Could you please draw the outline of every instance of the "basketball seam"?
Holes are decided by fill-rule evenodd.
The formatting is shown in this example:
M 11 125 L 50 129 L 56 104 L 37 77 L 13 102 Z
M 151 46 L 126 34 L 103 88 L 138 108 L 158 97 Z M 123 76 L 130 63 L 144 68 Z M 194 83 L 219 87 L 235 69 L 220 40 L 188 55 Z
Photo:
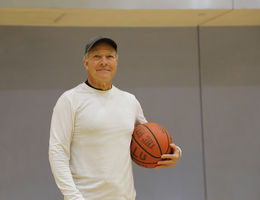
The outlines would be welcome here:
M 134 141 L 143 149 L 146 153 L 155 158 L 160 158 L 162 157 L 158 157 L 151 154 L 144 149 L 140 144 L 140 142 L 139 144 L 134 136 L 133 137 Z
M 152 132 L 149 128 L 149 127 L 144 124 L 141 124 L 141 125 L 146 127 L 153 136 L 155 140 L 158 145 L 161 155 L 162 155 L 162 151 L 158 141 Z
M 168 145 L 166 153 L 167 153 L 170 146 L 169 141 L 169 136 L 170 135 L 166 134 L 167 135 Z

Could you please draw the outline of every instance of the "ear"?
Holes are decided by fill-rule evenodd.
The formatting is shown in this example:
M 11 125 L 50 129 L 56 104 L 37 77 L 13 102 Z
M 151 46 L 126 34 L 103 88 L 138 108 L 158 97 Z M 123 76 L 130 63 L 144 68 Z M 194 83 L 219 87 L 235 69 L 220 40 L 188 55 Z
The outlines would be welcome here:
M 86 70 L 88 71 L 88 62 L 85 57 L 84 55 L 82 62 L 83 60 L 83 64 Z

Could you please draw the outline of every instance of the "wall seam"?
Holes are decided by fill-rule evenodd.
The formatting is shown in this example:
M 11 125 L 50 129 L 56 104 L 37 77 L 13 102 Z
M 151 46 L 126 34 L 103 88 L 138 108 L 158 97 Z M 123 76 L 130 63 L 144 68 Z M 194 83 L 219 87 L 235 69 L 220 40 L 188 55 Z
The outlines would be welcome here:
M 207 185 L 206 168 L 205 149 L 205 145 L 204 128 L 204 124 L 203 105 L 203 99 L 202 82 L 202 78 L 201 59 L 201 54 L 200 35 L 200 27 L 198 24 L 197 29 L 197 37 L 198 45 L 197 43 L 198 51 L 198 67 L 199 85 L 199 92 L 200 112 L 201 130 L 201 136 L 202 144 L 201 142 L 202 154 L 202 158 L 203 172 L 204 190 L 204 196 L 205 200 L 207 200 L 208 199 L 207 194 Z

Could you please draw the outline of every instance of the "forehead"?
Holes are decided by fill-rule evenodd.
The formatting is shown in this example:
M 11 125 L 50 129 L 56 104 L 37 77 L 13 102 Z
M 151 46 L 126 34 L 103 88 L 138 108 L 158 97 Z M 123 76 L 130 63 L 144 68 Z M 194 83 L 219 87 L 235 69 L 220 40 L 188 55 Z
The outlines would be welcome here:
M 91 49 L 89 52 L 90 53 L 95 53 L 103 51 L 112 52 L 116 52 L 112 45 L 109 44 L 105 42 L 100 42 L 98 43 L 92 48 Z

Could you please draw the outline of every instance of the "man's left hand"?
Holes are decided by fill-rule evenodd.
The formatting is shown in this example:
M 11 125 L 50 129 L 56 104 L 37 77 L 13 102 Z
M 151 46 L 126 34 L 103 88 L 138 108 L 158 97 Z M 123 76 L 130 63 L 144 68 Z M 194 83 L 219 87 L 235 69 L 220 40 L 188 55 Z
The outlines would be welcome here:
M 164 154 L 160 157 L 164 160 L 162 160 L 157 163 L 158 165 L 158 166 L 154 168 L 158 169 L 168 167 L 174 166 L 179 160 L 181 157 L 182 153 L 180 147 L 179 147 L 172 143 L 172 144 L 169 145 L 171 146 L 173 150 L 173 154 Z

